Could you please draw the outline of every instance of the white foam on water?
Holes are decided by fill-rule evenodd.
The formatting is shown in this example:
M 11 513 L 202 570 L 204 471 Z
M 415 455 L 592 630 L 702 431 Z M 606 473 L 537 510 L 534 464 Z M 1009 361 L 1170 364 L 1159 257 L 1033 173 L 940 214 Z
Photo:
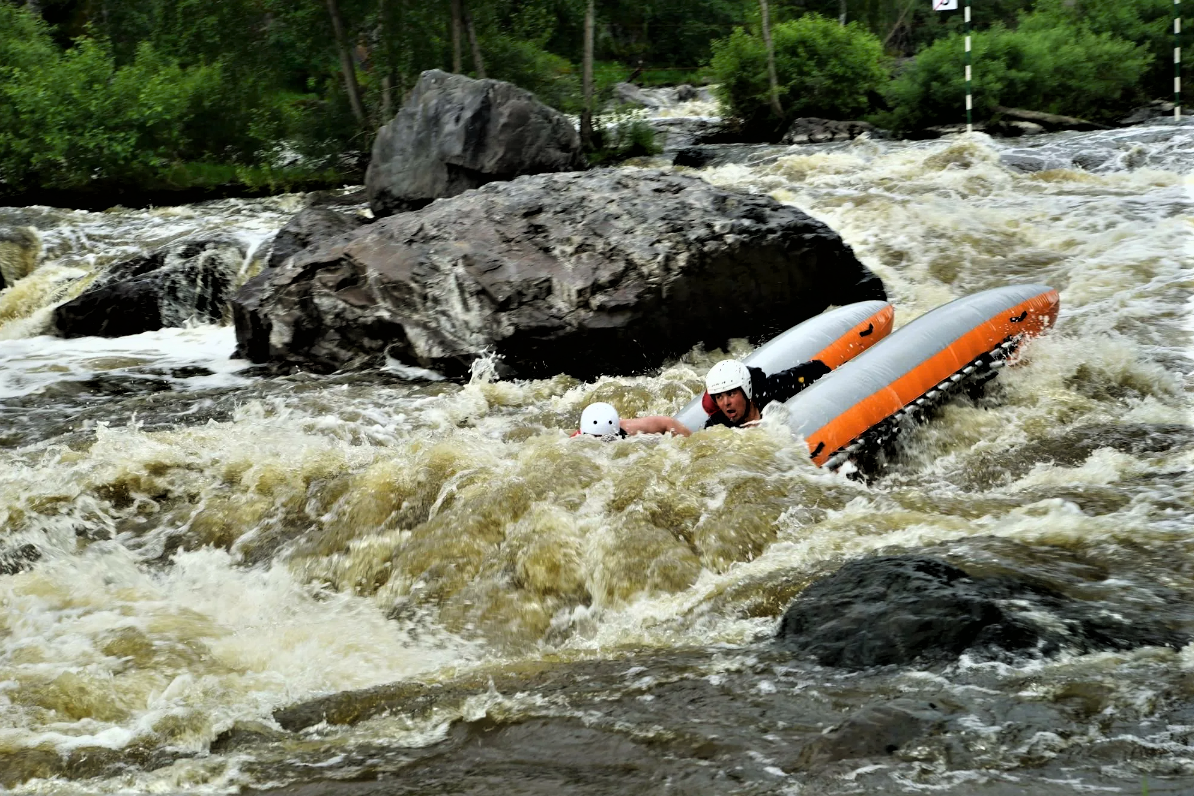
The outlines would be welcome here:
M 444 635 L 433 643 L 413 641 L 397 622 L 387 621 L 370 602 L 350 595 L 322 592 L 296 581 L 283 565 L 250 570 L 239 567 L 227 552 L 209 549 L 177 554 L 172 567 L 148 572 L 118 544 L 94 545 L 86 555 L 45 562 L 35 570 L 5 579 L 2 585 L 5 658 L 0 667 L 6 729 L 0 730 L 0 749 L 8 752 L 25 747 L 51 748 L 63 753 L 85 747 L 121 748 L 139 740 L 198 752 L 237 719 L 271 722 L 272 709 L 315 695 L 397 680 L 466 659 L 465 648 Z M 47 709 L 60 712 L 57 722 L 39 718 Z
M 165 329 L 117 338 L 86 337 L 70 339 L 42 336 L 7 341 L 0 348 L 0 399 L 34 394 L 55 383 L 70 381 L 84 381 L 100 374 L 130 376 L 136 378 L 156 378 L 160 375 L 143 372 L 148 368 L 169 370 L 184 367 L 202 367 L 212 374 L 180 378 L 163 377 L 177 385 L 191 390 L 247 384 L 249 379 L 236 375 L 251 364 L 246 360 L 231 359 L 236 345 L 234 329 L 224 326 L 198 325 L 193 327 Z

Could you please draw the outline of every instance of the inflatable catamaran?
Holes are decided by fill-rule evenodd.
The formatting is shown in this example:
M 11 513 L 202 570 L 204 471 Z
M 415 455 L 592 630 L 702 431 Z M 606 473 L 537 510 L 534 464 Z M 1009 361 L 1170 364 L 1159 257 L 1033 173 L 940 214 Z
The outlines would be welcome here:
M 1060 306 L 1056 290 L 1037 284 L 1002 287 L 961 298 L 926 313 L 834 370 L 785 403 L 792 430 L 805 437 L 814 462 L 833 468 L 886 442 L 899 432 L 901 423 L 961 391 L 992 378 L 1023 341 L 1053 326 Z
M 833 369 L 852 359 L 888 335 L 892 328 L 894 309 L 889 302 L 875 300 L 846 305 L 806 320 L 771 340 L 743 359 L 744 364 L 762 369 L 765 373 L 772 374 L 814 359 L 820 360 Z M 694 431 L 702 428 L 715 407 L 706 393 L 695 398 L 674 416 L 676 420 Z

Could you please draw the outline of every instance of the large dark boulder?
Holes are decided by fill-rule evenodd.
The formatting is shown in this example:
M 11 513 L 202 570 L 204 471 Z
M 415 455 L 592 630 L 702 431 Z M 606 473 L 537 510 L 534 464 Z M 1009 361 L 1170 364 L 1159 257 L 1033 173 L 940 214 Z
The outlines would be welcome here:
M 307 251 L 249 281 L 233 302 L 239 348 L 256 361 L 272 360 L 324 371 L 380 363 L 385 357 L 459 376 L 486 350 L 498 353 L 510 374 L 533 378 L 565 372 L 582 377 L 652 368 L 700 343 L 721 344 L 729 337 L 771 335 L 836 304 L 884 296 L 883 286 L 831 229 L 798 210 L 766 197 L 729 192 L 688 176 L 651 171 L 601 170 L 592 172 L 526 177 L 485 187 L 414 212 L 390 217 Z
M 218 322 L 223 319 L 234 283 L 244 263 L 246 245 L 231 238 L 181 240 L 146 255 L 116 264 L 100 275 L 78 297 L 57 307 L 54 312 L 54 324 L 62 337 L 96 336 L 113 337 L 136 334 L 166 327 L 180 327 L 190 321 Z
M 281 265 L 290 257 L 308 247 L 337 236 L 355 230 L 367 221 L 359 215 L 336 212 L 324 207 L 312 207 L 302 211 L 295 216 L 275 235 L 267 265 L 272 268 Z
M 520 175 L 578 170 L 586 167 L 577 131 L 567 117 L 537 100 L 534 95 L 512 84 L 494 80 L 477 80 L 436 70 L 424 71 L 410 96 L 394 119 L 377 132 L 366 177 L 366 186 L 372 211 L 378 217 L 423 207 L 437 198 L 451 197 L 493 181 L 512 179 Z
M 980 657 L 999 658 L 1027 654 L 1052 654 L 1065 650 L 1081 653 L 1103 650 L 1125 650 L 1143 646 L 1181 646 L 1188 641 L 1185 635 L 1132 607 L 1073 599 L 1037 582 L 1008 575 L 975 577 L 948 563 L 928 557 L 911 555 L 868 558 L 850 562 L 832 575 L 812 584 L 787 609 L 778 632 L 779 643 L 826 666 L 860 669 L 874 666 L 937 663 L 955 660 L 964 652 Z

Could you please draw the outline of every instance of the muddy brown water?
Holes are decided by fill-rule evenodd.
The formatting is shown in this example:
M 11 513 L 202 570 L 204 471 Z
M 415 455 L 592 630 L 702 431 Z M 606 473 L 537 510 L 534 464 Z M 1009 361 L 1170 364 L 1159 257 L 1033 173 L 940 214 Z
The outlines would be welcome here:
M 79 292 L 96 268 L 185 235 L 209 231 L 242 236 L 249 246 L 242 277 L 259 269 L 267 240 L 305 200 L 300 196 L 109 213 L 0 208 L 0 219 L 39 230 L 42 265 L 0 296 L 0 786 L 17 793 L 272 792 L 295 794 L 508 794 L 1194 793 L 1194 647 L 1133 651 L 848 672 L 821 668 L 769 642 L 783 609 L 808 583 L 860 555 L 923 551 L 977 573 L 1022 573 L 1071 596 L 1143 610 L 1194 633 L 1194 364 L 1194 202 L 1191 175 L 1194 127 L 1162 125 L 1125 131 L 1050 136 L 1015 146 L 980 137 L 925 143 L 882 142 L 750 151 L 700 174 L 718 185 L 769 193 L 834 226 L 888 285 L 900 324 L 956 296 L 1015 281 L 1048 282 L 1062 294 L 1058 325 L 976 400 L 956 402 L 903 440 L 895 462 L 870 483 L 815 469 L 780 421 L 752 430 L 610 444 L 567 438 L 584 404 L 609 399 L 625 413 L 672 413 L 687 402 L 720 352 L 695 351 L 647 376 L 500 382 L 483 362 L 468 384 L 432 381 L 400 368 L 372 374 L 269 376 L 229 357 L 235 344 L 228 326 L 169 330 L 118 340 L 58 340 L 44 335 L 51 307 Z M 1057 160 L 1098 151 L 1097 167 L 1022 172 L 1008 165 L 1012 148 Z

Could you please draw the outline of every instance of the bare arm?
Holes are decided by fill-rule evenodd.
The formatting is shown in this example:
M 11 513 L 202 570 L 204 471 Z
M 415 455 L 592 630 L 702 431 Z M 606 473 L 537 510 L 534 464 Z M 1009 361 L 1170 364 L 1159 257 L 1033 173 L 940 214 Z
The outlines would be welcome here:
M 685 426 L 669 416 L 647 416 L 635 418 L 625 418 L 621 420 L 621 427 L 628 435 L 643 434 L 655 434 L 672 433 L 678 436 L 689 436 L 692 432 Z

